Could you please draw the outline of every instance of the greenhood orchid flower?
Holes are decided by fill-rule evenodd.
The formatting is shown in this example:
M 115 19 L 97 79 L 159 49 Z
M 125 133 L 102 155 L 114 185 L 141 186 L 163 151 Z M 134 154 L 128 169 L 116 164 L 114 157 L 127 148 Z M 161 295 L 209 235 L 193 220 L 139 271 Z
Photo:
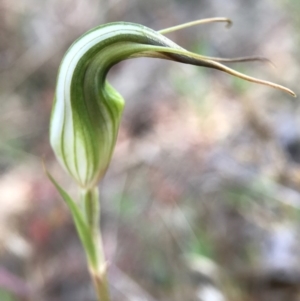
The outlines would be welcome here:
M 279 85 L 247 76 L 225 66 L 222 62 L 258 60 L 265 60 L 261 58 L 248 58 L 226 59 L 206 57 L 188 51 L 166 38 L 163 34 L 197 24 L 211 22 L 230 22 L 227 18 L 213 18 L 188 23 L 163 30 L 159 32 L 138 24 L 121 22 L 106 24 L 95 28 L 89 31 L 72 44 L 64 57 L 59 70 L 50 127 L 50 141 L 55 154 L 59 161 L 80 187 L 80 202 L 75 202 L 47 171 L 49 178 L 55 186 L 69 208 L 80 239 L 86 254 L 90 274 L 94 284 L 98 300 L 105 301 L 111 301 L 106 273 L 107 266 L 102 246 L 101 232 L 99 228 L 100 212 L 97 183 L 104 175 L 109 165 L 116 141 L 124 104 L 123 98 L 106 80 L 107 73 L 112 66 L 123 60 L 138 57 L 149 57 L 165 59 L 193 65 L 216 69 L 252 82 L 263 84 L 282 90 L 295 96 L 291 90 Z
M 138 24 L 120 22 L 101 25 L 89 31 L 73 43 L 65 55 L 61 64 L 58 76 L 50 129 L 50 136 L 51 144 L 58 160 L 67 171 L 84 190 L 96 185 L 105 173 L 109 165 L 115 144 L 124 105 L 124 101 L 120 94 L 107 82 L 106 75 L 112 66 L 123 60 L 139 57 L 149 57 L 165 59 L 198 66 L 216 69 L 252 82 L 264 84 L 284 91 L 294 95 L 292 91 L 279 85 L 247 76 L 231 69 L 221 63 L 229 60 L 202 56 L 188 51 L 166 38 L 163 34 L 189 26 L 210 21 L 224 21 L 228 23 L 229 19 L 221 18 L 198 21 L 167 29 L 159 32 Z M 234 61 L 248 60 L 246 57 Z

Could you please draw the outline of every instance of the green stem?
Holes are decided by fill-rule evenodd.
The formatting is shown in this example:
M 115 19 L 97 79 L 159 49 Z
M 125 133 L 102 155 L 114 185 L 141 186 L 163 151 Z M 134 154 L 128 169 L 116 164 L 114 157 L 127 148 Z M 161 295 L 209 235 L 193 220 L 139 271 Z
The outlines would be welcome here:
M 83 210 L 84 210 L 87 223 L 91 237 L 92 237 L 96 259 L 94 264 L 88 260 L 89 270 L 96 292 L 99 301 L 110 301 L 109 288 L 107 278 L 107 266 L 103 249 L 102 239 L 100 229 L 100 213 L 99 194 L 98 189 L 99 188 L 95 187 L 88 190 L 81 191 L 81 202 L 84 206 Z

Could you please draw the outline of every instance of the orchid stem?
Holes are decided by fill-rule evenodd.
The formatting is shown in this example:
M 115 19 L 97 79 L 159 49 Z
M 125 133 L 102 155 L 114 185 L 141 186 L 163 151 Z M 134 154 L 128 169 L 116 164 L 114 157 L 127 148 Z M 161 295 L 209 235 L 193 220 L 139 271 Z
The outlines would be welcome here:
M 81 203 L 83 203 L 86 220 L 89 227 L 89 231 L 92 238 L 93 244 L 95 250 L 96 258 L 96 262 L 94 263 L 88 262 L 89 270 L 94 286 L 98 300 L 101 301 L 111 301 L 110 297 L 109 288 L 107 277 L 107 266 L 103 249 L 103 246 L 100 228 L 100 214 L 99 195 L 98 186 L 87 190 L 82 191 L 81 196 Z

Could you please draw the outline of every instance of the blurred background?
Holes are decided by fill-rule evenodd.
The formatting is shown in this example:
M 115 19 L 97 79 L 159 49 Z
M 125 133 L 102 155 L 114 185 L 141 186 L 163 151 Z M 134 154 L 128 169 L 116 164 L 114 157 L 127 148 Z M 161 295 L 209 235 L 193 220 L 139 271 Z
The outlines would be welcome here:
M 220 72 L 154 59 L 136 59 L 120 63 L 110 71 L 109 80 L 126 99 L 126 107 L 113 159 L 108 173 L 101 185 L 101 223 L 108 262 L 113 301 L 186 301 L 300 300 L 299 210 L 300 206 L 300 123 L 299 100 L 274 89 L 245 82 Z M 214 17 L 230 17 L 233 21 L 233 27 L 227 30 L 223 24 L 207 24 L 172 33 L 167 36 L 188 50 L 211 56 L 226 57 L 261 55 L 268 57 L 277 67 L 255 62 L 231 65 L 236 70 L 285 85 L 299 94 L 299 29 L 300 2 L 296 0 L 233 0 L 229 1 L 209 0 L 32 0 L 18 1 L 0 0 L 0 301 L 96 301 L 86 267 L 84 254 L 78 240 L 67 208 L 43 172 L 42 160 L 61 185 L 76 198 L 76 187 L 55 160 L 48 139 L 48 127 L 58 68 L 63 55 L 72 42 L 87 30 L 100 24 L 121 20 L 140 23 L 157 30 L 201 18 Z

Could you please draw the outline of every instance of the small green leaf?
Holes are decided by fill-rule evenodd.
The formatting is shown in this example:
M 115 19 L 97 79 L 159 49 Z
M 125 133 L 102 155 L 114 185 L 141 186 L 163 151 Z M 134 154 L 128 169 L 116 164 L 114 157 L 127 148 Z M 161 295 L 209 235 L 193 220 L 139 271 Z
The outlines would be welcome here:
M 86 253 L 88 260 L 93 267 L 97 267 L 97 259 L 96 248 L 94 243 L 86 221 L 83 213 L 80 208 L 77 204 L 68 194 L 55 180 L 46 169 L 46 174 L 64 200 L 71 212 L 74 223 L 79 236 Z

